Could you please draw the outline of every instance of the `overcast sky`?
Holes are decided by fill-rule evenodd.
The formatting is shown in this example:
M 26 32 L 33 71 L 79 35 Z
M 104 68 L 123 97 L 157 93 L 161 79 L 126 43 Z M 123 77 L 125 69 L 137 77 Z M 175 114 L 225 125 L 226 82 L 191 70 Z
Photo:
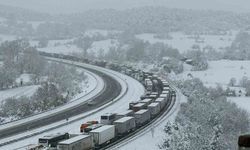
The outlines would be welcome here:
M 152 5 L 155 6 L 159 5 L 160 6 L 164 6 L 174 8 L 200 9 L 208 9 L 219 10 L 239 12 L 250 12 L 250 0 L 0 0 L 0 4 L 8 5 L 31 9 L 43 12 L 56 13 L 68 13 L 81 12 L 85 11 L 89 9 L 101 9 L 105 8 L 124 9 L 136 7 Z

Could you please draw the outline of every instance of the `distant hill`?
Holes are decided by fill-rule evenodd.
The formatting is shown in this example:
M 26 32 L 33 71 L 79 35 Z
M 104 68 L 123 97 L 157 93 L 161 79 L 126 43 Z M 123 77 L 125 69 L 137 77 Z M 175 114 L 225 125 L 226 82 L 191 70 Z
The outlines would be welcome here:
M 250 2 L 249 0 L 0 0 L 0 4 L 2 4 L 21 7 L 30 9 L 42 12 L 55 13 L 69 13 L 82 12 L 91 9 L 104 9 L 108 8 L 119 9 L 126 9 L 135 7 L 148 6 L 163 6 L 173 8 L 199 9 L 204 9 L 221 10 L 225 11 L 244 12 L 250 12 L 249 8 Z
M 13 18 L 11 19 L 15 18 L 17 20 L 35 21 L 46 20 L 50 18 L 49 14 L 44 13 L 40 13 L 35 11 L 23 8 L 16 7 L 12 6 L 0 5 L 0 17 L 5 18 Z
M 112 9 L 100 10 L 92 10 L 81 14 L 73 15 L 69 15 L 66 20 L 72 23 L 83 25 L 88 28 L 106 29 L 125 30 L 132 30 L 138 33 L 153 33 L 157 32 L 159 33 L 173 31 L 196 32 L 208 32 L 213 31 L 215 34 L 221 31 L 233 30 L 231 29 L 237 30 L 249 26 L 250 22 L 250 14 L 239 14 L 231 12 L 217 11 L 206 11 L 183 9 L 171 9 L 164 7 L 143 7 L 141 8 L 133 9 L 129 9 L 121 11 L 116 10 Z

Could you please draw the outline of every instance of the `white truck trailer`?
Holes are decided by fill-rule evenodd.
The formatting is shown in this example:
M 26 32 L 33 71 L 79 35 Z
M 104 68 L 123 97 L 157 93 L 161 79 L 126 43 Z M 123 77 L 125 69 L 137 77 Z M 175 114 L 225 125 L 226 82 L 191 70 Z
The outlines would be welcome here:
M 152 104 L 153 99 L 146 98 L 148 99 L 141 100 L 140 103 L 144 103 L 148 106 L 151 102 Z
M 166 104 L 166 100 L 163 98 L 158 98 L 154 101 L 161 104 L 160 105 L 161 109 L 163 109 L 164 108 Z
M 93 147 L 92 140 L 92 136 L 88 135 L 80 135 L 73 137 L 67 140 L 59 142 L 57 146 L 57 149 L 60 150 L 91 150 Z
M 135 113 L 136 112 L 142 109 L 146 109 L 147 108 L 147 104 L 145 103 L 139 103 L 137 104 L 133 106 L 132 105 L 132 109 Z
M 134 115 L 134 111 L 132 110 L 127 110 L 116 114 L 116 120 L 117 120 L 124 117 L 133 116 Z
M 101 127 L 96 129 L 89 132 L 90 136 L 91 134 L 93 138 L 93 142 L 95 145 L 95 147 L 99 147 L 103 145 L 104 145 L 112 140 L 115 136 L 115 126 L 113 125 L 105 125 Z
M 150 111 L 151 117 L 158 115 L 159 111 L 160 113 L 161 108 L 159 103 L 155 102 L 156 103 L 150 103 L 152 104 L 148 105 L 148 110 Z
M 114 123 L 116 131 L 116 134 L 119 136 L 121 136 L 133 130 L 133 128 L 134 130 L 136 126 L 135 119 L 134 117 L 123 117 L 123 118 L 116 120 Z
M 166 102 L 168 99 L 168 94 L 160 94 L 159 98 L 160 96 L 160 98 L 164 98 Z
M 149 121 L 151 117 L 150 114 L 150 113 L 148 109 L 143 109 L 139 111 L 134 114 L 135 119 L 136 123 L 137 126 L 141 126 L 145 123 Z

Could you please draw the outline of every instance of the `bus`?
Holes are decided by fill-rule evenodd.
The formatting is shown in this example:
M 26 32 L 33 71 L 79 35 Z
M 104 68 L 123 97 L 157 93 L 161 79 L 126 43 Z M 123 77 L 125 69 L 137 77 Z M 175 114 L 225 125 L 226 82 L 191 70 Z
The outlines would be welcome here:
M 45 136 L 41 138 L 40 137 L 38 141 L 39 145 L 43 145 L 45 147 L 56 147 L 58 143 L 59 142 L 66 139 L 69 139 L 69 134 L 67 133 L 57 133 L 59 134 L 54 134 Z

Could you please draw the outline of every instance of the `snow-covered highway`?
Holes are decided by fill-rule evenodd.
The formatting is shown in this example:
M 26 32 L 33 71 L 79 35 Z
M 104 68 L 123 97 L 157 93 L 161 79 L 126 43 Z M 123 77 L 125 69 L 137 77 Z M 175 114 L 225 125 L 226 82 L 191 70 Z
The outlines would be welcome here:
M 10 137 L 0 140 L 0 143 L 2 143 L 25 136 L 29 137 L 13 143 L 6 145 L 1 147 L 1 149 L 6 149 L 6 150 L 18 148 L 31 144 L 36 144 L 39 137 L 40 137 L 47 134 L 60 132 L 64 132 L 79 133 L 79 128 L 81 123 L 91 120 L 99 120 L 100 115 L 107 112 L 119 112 L 127 109 L 128 107 L 128 103 L 135 100 L 139 99 L 142 94 L 144 94 L 144 87 L 137 81 L 125 75 L 106 69 L 89 65 L 78 63 L 73 63 L 76 65 L 80 65 L 80 66 L 84 65 L 84 67 L 90 67 L 94 69 L 98 69 L 99 71 L 103 71 L 110 75 L 117 80 L 118 80 L 121 85 L 122 89 L 121 92 L 117 98 L 97 109 L 80 114 L 80 115 L 69 118 L 68 122 L 65 120 L 60 121 L 37 129 L 28 131 L 24 133 Z M 36 133 L 36 135 L 30 137 L 28 135 L 34 135 L 32 134 Z M 73 62 L 69 62 L 67 63 L 71 63 Z M 46 133 L 43 132 L 46 131 Z

